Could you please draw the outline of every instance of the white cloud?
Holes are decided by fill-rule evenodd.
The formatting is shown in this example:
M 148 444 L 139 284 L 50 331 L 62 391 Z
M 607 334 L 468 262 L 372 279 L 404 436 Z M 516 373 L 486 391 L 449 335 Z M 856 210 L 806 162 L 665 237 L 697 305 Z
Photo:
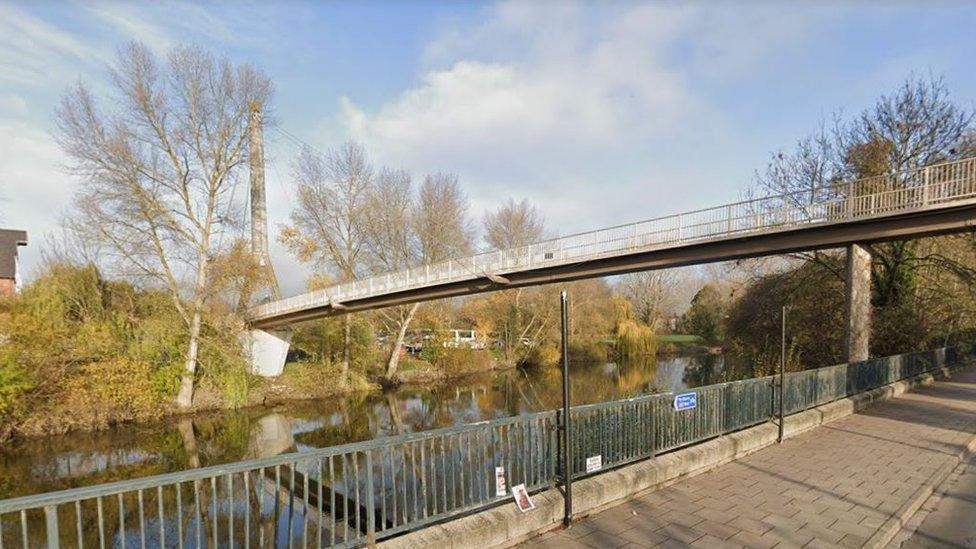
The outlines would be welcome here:
M 347 136 L 365 143 L 379 160 L 419 172 L 438 170 L 457 171 L 466 183 L 477 210 L 496 206 L 507 196 L 528 197 L 542 206 L 555 230 L 565 232 L 675 211 L 676 205 L 699 206 L 703 204 L 669 196 L 667 201 L 646 199 L 651 181 L 661 182 L 656 191 L 702 182 L 699 195 L 713 191 L 720 167 L 689 163 L 709 148 L 726 153 L 736 147 L 736 136 L 725 129 L 725 115 L 713 105 L 701 82 L 746 79 L 764 59 L 803 39 L 797 13 L 758 14 L 680 6 L 616 5 L 609 9 L 508 2 L 492 7 L 485 20 L 472 28 L 454 28 L 429 43 L 424 54 L 428 68 L 417 85 L 371 111 L 345 96 L 341 101 L 341 122 Z M 727 185 L 745 182 L 725 180 L 728 198 L 735 196 Z

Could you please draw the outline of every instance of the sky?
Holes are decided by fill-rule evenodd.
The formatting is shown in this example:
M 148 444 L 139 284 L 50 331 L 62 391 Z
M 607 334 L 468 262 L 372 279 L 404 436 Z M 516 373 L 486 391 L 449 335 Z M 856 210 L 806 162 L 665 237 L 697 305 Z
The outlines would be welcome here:
M 773 152 L 787 148 L 836 112 L 857 113 L 912 74 L 942 76 L 959 104 L 972 109 L 976 100 L 976 76 L 971 59 L 976 47 L 976 3 L 869 2 L 639 3 L 385 1 L 363 2 L 7 2 L 0 0 L 0 226 L 28 230 L 31 245 L 21 251 L 25 278 L 35 275 L 46 236 L 55 235 L 78 181 L 66 172 L 67 160 L 53 139 L 55 106 L 67 87 L 82 79 L 98 93 L 106 89 L 107 70 L 120 46 L 137 39 L 162 56 L 176 44 L 196 44 L 238 62 L 249 62 L 267 73 L 276 85 L 271 111 L 279 129 L 267 132 L 269 222 L 273 232 L 287 220 L 294 192 L 288 175 L 299 147 L 284 132 L 323 151 L 352 139 L 364 144 L 376 164 L 409 170 L 417 179 L 430 172 L 456 172 L 471 202 L 474 220 L 509 199 L 528 199 L 540 209 L 552 234 L 566 234 L 720 204 L 740 198 Z M 270 250 L 286 294 L 299 292 L 309 272 L 275 242 Z

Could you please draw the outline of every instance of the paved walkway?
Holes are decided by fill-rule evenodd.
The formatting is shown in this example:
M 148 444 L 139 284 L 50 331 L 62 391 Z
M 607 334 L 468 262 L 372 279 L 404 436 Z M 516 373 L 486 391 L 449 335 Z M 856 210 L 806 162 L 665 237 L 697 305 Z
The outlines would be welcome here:
M 578 522 L 571 529 L 554 532 L 529 541 L 526 545 L 559 548 L 669 547 L 860 547 L 922 487 L 930 484 L 936 471 L 954 461 L 976 433 L 976 368 L 957 373 L 951 381 L 938 382 L 799 435 L 784 442 L 660 490 L 653 491 Z
M 904 549 L 939 548 L 969 548 L 976 547 L 976 459 L 972 459 L 959 465 L 955 471 L 909 523 L 905 530 L 889 547 L 900 547 Z

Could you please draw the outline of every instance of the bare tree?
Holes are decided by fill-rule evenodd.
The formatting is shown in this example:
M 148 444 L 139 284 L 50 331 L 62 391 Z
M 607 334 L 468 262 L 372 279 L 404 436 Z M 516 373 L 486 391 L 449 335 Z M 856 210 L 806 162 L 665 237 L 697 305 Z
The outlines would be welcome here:
M 526 198 L 517 203 L 514 199 L 509 199 L 496 210 L 485 214 L 483 220 L 484 239 L 490 248 L 497 250 L 518 248 L 541 240 L 546 232 L 544 219 L 537 209 Z M 526 337 L 533 322 L 525 323 L 526 312 L 522 304 L 523 288 L 504 292 L 503 301 L 505 310 L 499 326 L 501 342 L 507 359 L 512 359 L 516 347 Z
M 457 175 L 453 174 L 438 173 L 426 176 L 419 190 L 413 224 L 419 241 L 421 257 L 426 264 L 470 254 L 472 250 L 473 230 L 468 214 L 469 204 L 466 196 L 459 185 Z
M 373 182 L 373 169 L 362 145 L 350 142 L 322 156 L 308 148 L 302 150 L 293 167 L 292 174 L 297 190 L 297 202 L 291 214 L 291 225 L 282 228 L 280 239 L 301 261 L 311 263 L 329 273 L 341 282 L 355 279 L 364 272 L 363 253 L 366 243 L 367 202 Z M 345 383 L 350 362 L 351 324 L 348 315 L 344 319 L 344 344 L 341 382 Z
M 421 262 L 421 249 L 414 227 L 415 204 L 411 178 L 407 171 L 383 169 L 379 172 L 368 201 L 369 217 L 368 245 L 371 264 L 375 272 L 394 272 L 407 269 Z M 400 353 L 408 328 L 421 304 L 414 304 L 378 310 L 376 314 L 391 337 L 391 345 L 387 361 L 385 377 L 391 381 L 395 380 L 399 363 Z
M 439 174 L 426 177 L 415 197 L 410 175 L 403 171 L 384 169 L 379 172 L 369 197 L 368 248 L 374 272 L 391 272 L 440 261 L 470 253 L 472 232 L 467 214 L 468 202 L 454 174 Z M 409 326 L 420 307 L 418 303 L 376 312 L 392 337 L 385 377 L 393 382 L 396 378 L 401 348 Z
M 682 281 L 675 270 L 657 270 L 640 272 L 629 274 L 621 278 L 618 289 L 621 295 L 630 302 L 635 316 L 639 321 L 653 329 L 658 330 L 666 316 L 675 312 L 680 300 L 679 292 Z
M 178 47 L 169 54 L 167 62 L 161 65 L 145 46 L 134 42 L 120 50 L 110 81 L 114 94 L 101 111 L 91 91 L 80 82 L 65 94 L 56 112 L 59 144 L 72 160 L 74 170 L 87 180 L 75 197 L 77 211 L 72 224 L 88 239 L 100 242 L 115 265 L 135 272 L 167 288 L 187 327 L 188 345 L 177 403 L 183 407 L 191 406 L 202 328 L 210 294 L 210 260 L 223 251 L 221 235 L 240 228 L 244 212 L 234 193 L 240 170 L 247 160 L 248 103 L 255 100 L 268 104 L 273 90 L 269 78 L 249 65 L 237 65 L 193 47 Z
M 493 212 L 487 212 L 483 218 L 484 238 L 489 247 L 496 250 L 502 250 L 520 247 L 542 240 L 545 229 L 545 223 L 544 219 L 534 206 L 526 198 L 519 202 L 509 199 L 506 203 Z

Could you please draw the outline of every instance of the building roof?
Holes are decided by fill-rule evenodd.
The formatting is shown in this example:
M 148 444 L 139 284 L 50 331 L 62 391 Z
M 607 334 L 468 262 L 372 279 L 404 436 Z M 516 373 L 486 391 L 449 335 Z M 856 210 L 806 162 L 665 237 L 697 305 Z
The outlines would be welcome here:
M 16 259 L 19 246 L 27 246 L 27 231 L 19 230 L 0 229 L 0 279 L 14 279 L 16 275 Z

